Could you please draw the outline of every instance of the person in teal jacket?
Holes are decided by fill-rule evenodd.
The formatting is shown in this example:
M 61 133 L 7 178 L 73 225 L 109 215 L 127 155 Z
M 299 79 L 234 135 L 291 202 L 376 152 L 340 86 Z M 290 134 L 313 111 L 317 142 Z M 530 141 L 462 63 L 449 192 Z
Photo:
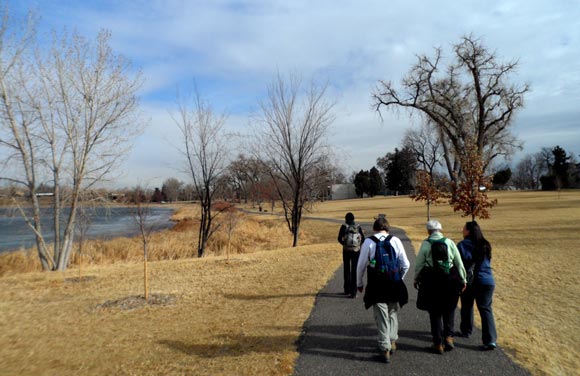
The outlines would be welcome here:
M 437 287 L 438 291 L 435 291 L 434 302 L 428 310 L 430 319 L 431 328 L 431 332 L 433 339 L 433 346 L 430 348 L 436 353 L 443 354 L 444 350 L 449 351 L 454 348 L 454 320 L 455 312 L 459 298 L 459 291 L 447 285 L 442 285 Z M 421 273 L 424 268 L 433 266 L 433 260 L 431 256 L 431 250 L 432 242 L 437 241 L 444 241 L 447 247 L 447 253 L 449 265 L 455 267 L 463 284 L 463 289 L 465 289 L 466 281 L 466 272 L 457 247 L 453 241 L 443 236 L 441 223 L 436 220 L 430 220 L 426 226 L 429 236 L 421 245 L 417 256 L 414 277 L 414 287 L 418 288 L 421 283 L 426 281 L 421 281 Z M 444 287 L 445 291 L 441 291 Z
M 463 231 L 464 239 L 457 245 L 463 262 L 467 268 L 472 270 L 472 280 L 468 287 L 461 295 L 461 320 L 459 336 L 465 337 L 469 337 L 472 332 L 473 326 L 474 314 L 473 310 L 474 302 L 476 303 L 480 314 L 482 326 L 482 336 L 483 348 L 486 350 L 492 350 L 496 348 L 496 342 L 497 336 L 492 306 L 492 299 L 495 287 L 495 282 L 492 271 L 491 264 L 491 254 L 492 249 L 491 244 L 487 241 L 483 235 L 479 225 L 476 221 L 466 222 Z

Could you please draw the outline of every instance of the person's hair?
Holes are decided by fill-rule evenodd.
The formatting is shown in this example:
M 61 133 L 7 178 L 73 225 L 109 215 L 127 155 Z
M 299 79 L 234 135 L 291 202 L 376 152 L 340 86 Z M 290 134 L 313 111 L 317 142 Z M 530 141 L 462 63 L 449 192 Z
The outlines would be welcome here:
M 426 225 L 426 229 L 431 232 L 436 231 L 440 231 L 442 230 L 442 226 L 440 222 L 436 220 L 429 220 Z
M 465 226 L 469 234 L 467 237 L 474 245 L 474 259 L 478 261 L 482 261 L 486 257 L 491 259 L 492 255 L 492 249 L 491 245 L 488 240 L 484 237 L 481 229 L 479 225 L 476 221 L 469 221 L 471 222 L 466 222 Z
M 356 219 L 355 218 L 353 214 L 354 213 L 348 212 L 345 216 L 345 220 L 347 223 L 352 222 Z
M 389 232 L 390 228 L 388 220 L 383 216 L 379 216 L 375 221 L 373 225 L 373 230 L 378 232 L 379 231 L 385 231 Z

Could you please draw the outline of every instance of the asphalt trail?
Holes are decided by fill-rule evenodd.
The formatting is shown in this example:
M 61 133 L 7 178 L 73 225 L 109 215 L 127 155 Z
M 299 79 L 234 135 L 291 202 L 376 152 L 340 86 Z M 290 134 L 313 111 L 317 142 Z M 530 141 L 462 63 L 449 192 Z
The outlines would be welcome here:
M 457 338 L 455 350 L 439 355 L 430 353 L 428 349 L 431 342 L 428 314 L 415 308 L 417 293 L 412 287 L 412 272 L 415 262 L 415 253 L 411 243 L 403 231 L 394 228 L 391 233 L 402 240 L 412 267 L 405 278 L 409 293 L 409 303 L 399 310 L 399 334 L 398 349 L 391 359 L 390 365 L 383 363 L 376 348 L 376 330 L 372 313 L 372 308 L 366 311 L 360 295 L 354 300 L 342 295 L 342 265 L 336 272 L 334 276 L 318 295 L 309 319 L 305 322 L 303 334 L 299 342 L 299 356 L 295 369 L 295 375 L 461 375 L 531 375 L 528 371 L 517 365 L 499 348 L 494 351 L 481 351 L 481 332 L 474 328 L 474 332 L 469 339 Z M 364 225 L 366 234 L 372 234 L 368 223 Z M 456 311 L 456 329 L 459 325 L 459 312 Z M 336 252 L 340 252 L 338 243 Z M 501 347 L 501 331 L 499 342 Z

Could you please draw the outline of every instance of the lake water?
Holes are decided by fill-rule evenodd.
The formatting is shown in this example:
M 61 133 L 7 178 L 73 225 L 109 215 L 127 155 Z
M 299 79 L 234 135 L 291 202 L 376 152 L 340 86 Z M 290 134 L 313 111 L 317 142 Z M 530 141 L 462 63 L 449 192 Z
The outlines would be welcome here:
M 133 236 L 138 234 L 138 228 L 134 215 L 134 208 L 126 207 L 117 207 L 113 208 L 93 208 L 89 213 L 91 219 L 88 228 L 86 237 L 90 239 L 109 239 L 117 237 Z M 27 248 L 35 246 L 35 238 L 33 232 L 26 224 L 19 212 L 13 209 L 0 208 L 0 252 L 4 252 L 17 249 L 22 247 Z M 146 222 L 156 231 L 172 227 L 173 223 L 170 218 L 174 210 L 167 208 L 151 208 Z M 42 216 L 43 232 L 45 236 L 45 240 L 49 245 L 53 240 L 53 223 L 50 209 L 44 209 Z

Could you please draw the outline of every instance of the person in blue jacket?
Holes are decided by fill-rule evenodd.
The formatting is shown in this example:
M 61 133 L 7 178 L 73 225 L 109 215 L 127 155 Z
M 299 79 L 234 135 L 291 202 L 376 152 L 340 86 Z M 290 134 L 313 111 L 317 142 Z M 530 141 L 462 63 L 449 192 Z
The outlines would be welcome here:
M 463 235 L 464 239 L 457 245 L 464 265 L 468 273 L 468 286 L 461 296 L 461 318 L 460 331 L 457 335 L 463 337 L 469 337 L 472 333 L 474 317 L 473 306 L 475 301 L 481 318 L 482 328 L 482 336 L 483 346 L 485 350 L 492 350 L 496 348 L 497 335 L 492 307 L 492 300 L 495 287 L 495 282 L 492 271 L 491 265 L 492 249 L 491 244 L 487 241 L 483 235 L 479 224 L 475 221 L 471 221 L 466 223 L 463 229 Z

